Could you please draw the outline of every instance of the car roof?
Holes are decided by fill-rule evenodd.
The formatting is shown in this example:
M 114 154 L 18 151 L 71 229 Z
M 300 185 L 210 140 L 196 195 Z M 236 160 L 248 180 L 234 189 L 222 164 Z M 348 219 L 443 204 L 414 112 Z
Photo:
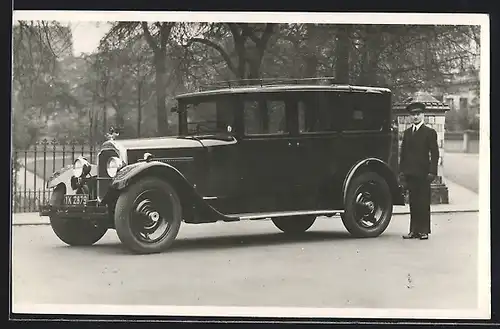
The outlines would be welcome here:
M 356 86 L 343 84 L 343 85 L 338 84 L 332 85 L 312 85 L 282 84 L 284 85 L 258 85 L 242 86 L 222 88 L 218 88 L 210 90 L 205 90 L 181 94 L 175 97 L 178 99 L 183 99 L 195 97 L 210 96 L 221 95 L 242 94 L 276 92 L 295 92 L 318 91 L 344 91 L 374 93 L 388 93 L 392 92 L 389 88 L 362 86 Z

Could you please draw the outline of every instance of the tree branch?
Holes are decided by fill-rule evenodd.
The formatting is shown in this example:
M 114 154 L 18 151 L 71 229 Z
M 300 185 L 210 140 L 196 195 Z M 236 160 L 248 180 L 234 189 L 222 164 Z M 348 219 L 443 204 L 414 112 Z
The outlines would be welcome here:
M 175 23 L 162 23 L 160 29 L 160 47 L 164 52 L 167 43 L 170 36 L 171 31 Z
M 264 31 L 259 42 L 259 47 L 265 48 L 269 40 L 273 33 L 275 25 L 274 23 L 267 23 Z
M 239 26 L 242 30 L 242 31 L 241 35 L 244 36 L 248 37 L 258 46 L 261 41 L 255 34 L 252 28 L 246 24 L 239 24 Z
M 203 44 L 216 50 L 223 58 L 228 66 L 228 67 L 233 73 L 237 75 L 237 71 L 229 56 L 221 46 L 207 39 L 199 38 L 191 38 L 188 42 L 187 46 L 189 47 L 191 44 L 196 42 L 199 43 Z
M 151 34 L 149 30 L 148 23 L 146 22 L 141 22 L 141 24 L 146 40 L 155 53 L 156 52 L 157 52 L 159 48 L 157 44 Z

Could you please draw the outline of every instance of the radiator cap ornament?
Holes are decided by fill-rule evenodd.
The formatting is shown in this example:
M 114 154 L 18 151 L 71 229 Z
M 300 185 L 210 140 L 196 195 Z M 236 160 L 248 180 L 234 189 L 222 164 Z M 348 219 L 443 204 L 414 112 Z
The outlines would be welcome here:
M 109 133 L 106 134 L 106 138 L 109 140 L 115 140 L 119 135 L 119 133 L 115 128 L 111 126 L 109 130 Z

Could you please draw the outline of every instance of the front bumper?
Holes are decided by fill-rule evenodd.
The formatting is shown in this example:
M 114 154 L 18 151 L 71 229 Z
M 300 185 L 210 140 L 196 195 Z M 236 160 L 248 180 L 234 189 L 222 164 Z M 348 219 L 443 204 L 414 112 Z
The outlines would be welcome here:
M 107 219 L 110 215 L 107 206 L 102 205 L 92 206 L 68 206 L 62 205 L 58 206 L 46 205 L 41 205 L 39 212 L 40 216 L 45 216 L 67 218 L 92 219 Z

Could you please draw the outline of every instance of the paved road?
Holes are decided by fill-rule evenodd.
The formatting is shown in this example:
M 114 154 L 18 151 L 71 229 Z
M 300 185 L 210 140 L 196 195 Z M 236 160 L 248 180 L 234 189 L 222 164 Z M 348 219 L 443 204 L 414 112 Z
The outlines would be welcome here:
M 464 187 L 477 193 L 479 193 L 479 154 L 451 153 L 446 153 L 444 157 L 443 170 L 443 176 Z
M 384 235 L 376 239 L 351 239 L 338 219 L 319 219 L 304 238 L 285 238 L 270 221 L 184 225 L 172 251 L 163 254 L 149 255 L 131 255 L 122 248 L 114 231 L 110 231 L 96 246 L 85 248 L 70 248 L 61 243 L 47 226 L 22 226 L 13 228 L 13 295 L 15 303 L 80 303 L 174 305 L 327 307 L 454 308 L 476 307 L 477 279 L 477 213 L 472 213 L 434 215 L 432 239 L 425 241 L 400 239 L 407 228 L 407 216 L 397 215 Z

